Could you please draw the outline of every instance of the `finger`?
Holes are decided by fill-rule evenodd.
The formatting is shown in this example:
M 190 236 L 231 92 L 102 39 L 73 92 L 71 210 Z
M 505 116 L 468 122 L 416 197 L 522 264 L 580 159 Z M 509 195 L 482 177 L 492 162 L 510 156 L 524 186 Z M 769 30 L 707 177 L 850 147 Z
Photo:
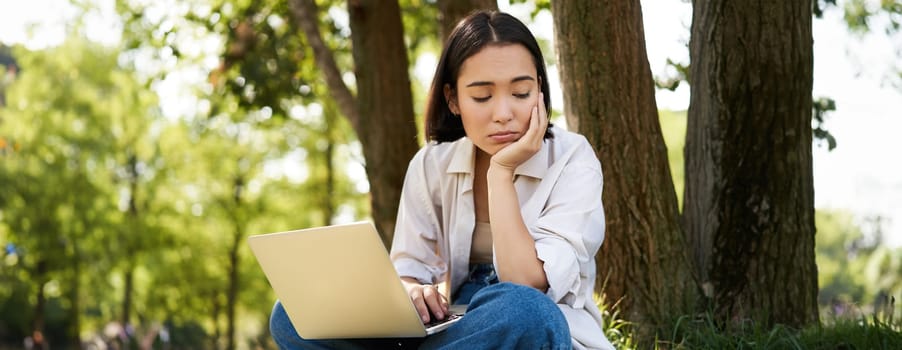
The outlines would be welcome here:
M 435 315 L 437 319 L 444 319 L 444 315 L 442 297 L 435 287 L 429 287 L 424 288 L 424 299 L 430 311 Z
M 423 290 L 425 288 L 415 288 L 413 291 L 414 294 L 410 297 L 420 317 L 424 324 L 429 322 L 429 311 L 427 306 L 424 301 Z
M 543 129 L 547 127 L 548 121 L 548 115 L 547 108 L 544 101 L 544 93 L 540 93 L 539 97 L 540 103 L 539 108 L 539 112 L 541 116 L 540 124 L 543 128 Z
M 543 137 L 543 133 L 541 129 L 542 111 L 538 103 L 533 109 L 533 113 L 531 113 L 530 124 L 529 128 L 525 136 L 526 141 L 530 148 L 535 148 L 540 141 Z M 539 94 L 540 99 L 539 104 L 541 100 L 541 94 Z
M 526 140 L 532 142 L 538 129 L 540 116 L 539 115 L 539 110 L 538 106 L 534 106 L 530 117 L 528 129 L 524 136 Z
M 446 296 L 445 295 L 440 293 L 439 295 L 441 296 L 441 303 L 442 309 L 445 314 L 448 314 L 449 304 L 449 302 Z
M 548 126 L 549 117 L 547 111 L 544 100 L 544 93 L 539 93 L 539 100 L 540 104 L 538 109 L 540 117 L 539 124 L 538 142 L 541 144 Z

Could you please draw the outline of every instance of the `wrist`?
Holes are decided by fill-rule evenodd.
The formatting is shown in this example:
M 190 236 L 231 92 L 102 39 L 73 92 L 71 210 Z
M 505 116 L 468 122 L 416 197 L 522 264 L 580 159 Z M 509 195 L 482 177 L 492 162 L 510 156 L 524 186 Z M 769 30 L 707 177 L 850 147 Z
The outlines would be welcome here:
M 489 167 L 486 174 L 488 182 L 501 181 L 512 181 L 514 176 L 514 169 L 506 166 L 500 165 L 496 163 L 492 162 Z

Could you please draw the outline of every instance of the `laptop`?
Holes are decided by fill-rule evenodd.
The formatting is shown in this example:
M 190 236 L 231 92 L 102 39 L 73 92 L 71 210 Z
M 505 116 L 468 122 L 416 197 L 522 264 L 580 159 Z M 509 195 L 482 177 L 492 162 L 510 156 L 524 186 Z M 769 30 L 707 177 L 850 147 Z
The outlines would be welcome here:
M 298 334 L 305 339 L 380 338 L 422 337 L 440 332 L 461 319 L 465 305 L 454 305 L 448 312 L 452 315 L 430 327 L 424 325 L 406 291 L 373 224 L 369 222 L 354 223 L 250 236 L 248 243 L 271 286 L 284 307 Z

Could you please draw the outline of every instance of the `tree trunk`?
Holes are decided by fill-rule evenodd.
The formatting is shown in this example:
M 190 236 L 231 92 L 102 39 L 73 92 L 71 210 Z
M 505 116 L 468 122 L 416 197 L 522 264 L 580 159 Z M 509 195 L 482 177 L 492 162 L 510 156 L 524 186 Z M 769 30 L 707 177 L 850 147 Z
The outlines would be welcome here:
M 236 308 L 238 301 L 238 296 L 240 284 L 240 254 L 239 250 L 243 241 L 245 228 L 245 218 L 241 213 L 243 205 L 242 198 L 244 193 L 245 181 L 243 176 L 238 176 L 234 179 L 233 192 L 233 206 L 230 208 L 232 213 L 231 217 L 234 228 L 232 239 L 229 249 L 228 284 L 227 290 L 226 311 L 227 324 L 226 329 L 226 350 L 232 350 L 236 349 L 235 340 Z
M 36 349 L 43 349 L 47 348 L 42 344 L 46 341 L 43 335 L 45 324 L 45 318 L 44 314 L 46 301 L 46 296 L 44 292 L 45 286 L 47 282 L 47 264 L 46 260 L 39 260 L 36 266 L 35 280 L 38 280 L 37 287 L 38 287 L 35 306 L 33 311 L 34 317 L 32 323 L 32 332 L 31 336 L 38 339 L 34 339 Z M 42 341 L 39 347 L 38 345 L 38 341 Z
M 128 267 L 127 265 L 124 275 L 124 282 L 125 284 L 123 292 L 123 298 L 121 308 L 121 317 L 120 322 L 123 327 L 127 326 L 130 322 L 130 312 L 132 301 L 132 297 L 134 293 L 134 268 L 130 262 Z
M 238 301 L 238 295 L 240 283 L 239 268 L 240 261 L 239 250 L 243 236 L 243 231 L 238 223 L 236 226 L 232 242 L 229 253 L 229 280 L 228 284 L 226 309 L 227 315 L 227 326 L 226 330 L 227 350 L 233 350 L 236 348 L 235 341 L 236 308 Z
M 221 349 L 221 337 L 222 335 L 220 318 L 221 314 L 221 294 L 217 291 L 211 295 L 212 299 L 211 317 L 213 322 L 213 336 L 210 340 L 212 350 L 213 349 Z
M 82 271 L 80 261 L 81 256 L 78 239 L 73 239 L 72 242 L 74 259 L 71 261 L 72 275 L 71 289 L 68 291 L 70 302 L 68 316 L 70 323 L 66 332 L 67 341 L 71 342 L 69 346 L 75 350 L 81 347 L 80 335 L 81 319 L 80 279 Z
M 397 1 L 355 0 L 348 1 L 353 54 L 355 65 L 357 96 L 353 96 L 343 82 L 331 51 L 325 45 L 318 28 L 316 3 L 312 0 L 289 0 L 293 20 L 299 24 L 314 52 L 318 67 L 323 73 L 331 94 L 342 113 L 347 117 L 361 142 L 370 186 L 373 219 L 385 245 L 391 246 L 401 189 L 408 163 L 418 149 L 417 132 L 412 106 L 413 102 L 410 85 L 407 51 L 404 43 L 400 9 Z
M 653 81 L 646 55 L 640 0 L 586 2 L 552 1 L 560 75 L 564 90 L 565 112 L 570 129 L 585 135 L 594 148 L 601 162 L 605 178 L 603 197 L 606 215 L 606 238 L 596 258 L 598 269 L 596 290 L 605 292 L 609 304 L 622 299 L 620 306 L 623 314 L 641 328 L 639 333 L 646 339 L 653 337 L 654 328 L 666 324 L 672 317 L 686 312 L 695 290 L 679 220 L 678 206 L 657 114 Z
M 817 285 L 814 249 L 814 217 L 811 126 L 813 62 L 811 1 L 695 0 L 690 46 L 692 80 L 686 148 L 685 224 L 688 240 L 693 248 L 695 265 L 708 297 L 712 298 L 717 316 L 722 321 L 738 321 L 750 318 L 764 322 L 765 328 L 774 323 L 801 326 L 816 322 L 818 318 L 816 301 Z
M 335 106 L 334 102 L 330 100 L 324 102 L 323 114 L 324 118 L 325 133 L 328 143 L 324 153 L 325 177 L 325 192 L 322 197 L 323 221 L 325 225 L 331 225 L 335 216 L 336 209 L 336 203 L 340 203 L 340 199 L 336 198 L 336 177 L 335 150 L 336 146 L 339 142 L 336 129 L 338 129 L 337 125 L 338 111 Z
M 357 110 L 360 117 L 357 134 L 363 145 L 366 170 L 370 185 L 374 221 L 387 248 L 391 245 L 401 190 L 408 163 L 418 149 L 417 134 L 412 105 L 411 85 L 408 72 L 409 68 L 399 5 L 396 1 L 353 0 L 348 3 L 357 88 Z
M 479 9 L 494 10 L 498 10 L 497 0 L 438 0 L 440 32 L 443 44 L 444 43 L 459 21 L 475 10 Z
M 130 324 L 131 308 L 134 292 L 134 272 L 137 260 L 136 255 L 138 248 L 134 237 L 142 234 L 142 232 L 131 232 L 125 241 L 126 263 L 124 278 L 125 283 L 121 308 L 121 323 L 122 327 L 126 327 Z M 128 158 L 127 163 L 129 175 L 129 195 L 127 217 L 131 222 L 129 226 L 133 228 L 138 227 L 138 212 L 137 203 L 138 179 L 138 165 L 137 156 L 130 150 L 127 151 Z

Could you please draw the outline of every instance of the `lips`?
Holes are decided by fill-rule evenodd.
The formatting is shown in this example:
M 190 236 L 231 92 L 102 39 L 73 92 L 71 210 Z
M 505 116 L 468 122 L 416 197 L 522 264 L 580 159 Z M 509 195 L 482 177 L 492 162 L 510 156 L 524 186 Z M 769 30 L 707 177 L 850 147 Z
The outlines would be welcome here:
M 516 141 L 519 137 L 519 133 L 511 131 L 504 131 L 495 133 L 489 135 L 489 138 L 494 141 L 499 143 L 510 142 Z

